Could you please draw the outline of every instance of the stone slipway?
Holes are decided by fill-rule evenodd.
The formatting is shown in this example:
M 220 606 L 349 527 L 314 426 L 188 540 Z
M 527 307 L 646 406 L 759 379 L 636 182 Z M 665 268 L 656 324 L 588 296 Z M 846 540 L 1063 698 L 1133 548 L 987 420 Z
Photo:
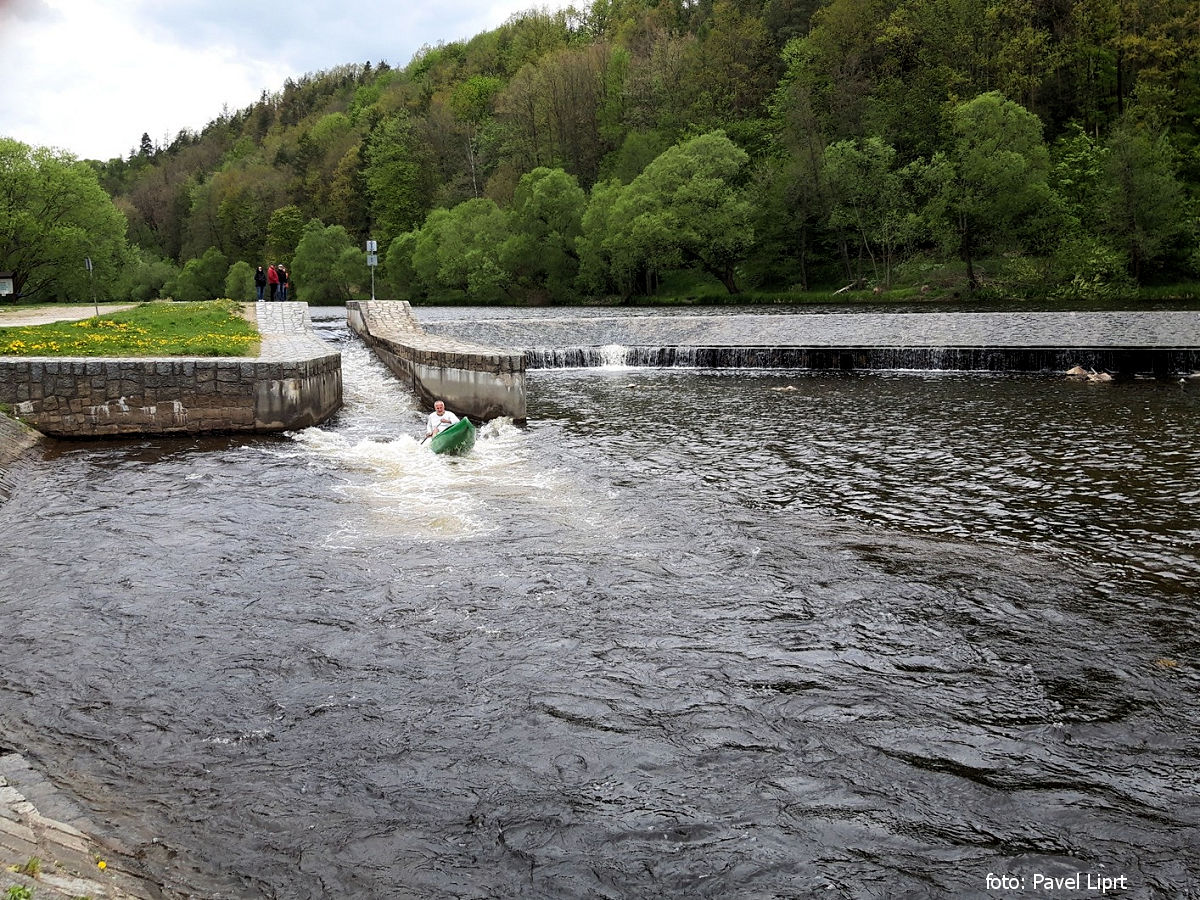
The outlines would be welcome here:
M 525 358 L 520 351 L 496 349 L 451 336 L 428 334 L 415 318 L 407 301 L 352 301 L 347 303 L 347 320 L 350 328 L 362 338 L 388 368 L 428 405 L 441 398 L 448 407 L 477 421 L 506 416 L 518 423 L 526 421 Z
M 342 404 L 341 353 L 315 336 L 305 303 L 246 303 L 247 317 L 257 321 L 262 340 L 259 357 L 133 358 L 0 357 L 0 403 L 41 433 L 61 438 L 92 438 L 139 434 L 193 434 L 219 432 L 274 432 L 312 426 L 331 416 Z

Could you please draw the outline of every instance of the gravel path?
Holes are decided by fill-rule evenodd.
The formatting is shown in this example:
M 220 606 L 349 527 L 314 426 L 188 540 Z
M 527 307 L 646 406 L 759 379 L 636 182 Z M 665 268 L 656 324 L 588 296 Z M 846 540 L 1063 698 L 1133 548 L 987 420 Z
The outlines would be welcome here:
M 0 307 L 0 327 L 18 327 L 40 325 L 60 321 L 75 321 L 93 317 L 96 313 L 96 306 L 89 305 L 68 305 L 31 308 L 27 307 L 9 308 Z M 108 304 L 99 304 L 100 314 L 108 314 L 132 308 L 137 304 Z

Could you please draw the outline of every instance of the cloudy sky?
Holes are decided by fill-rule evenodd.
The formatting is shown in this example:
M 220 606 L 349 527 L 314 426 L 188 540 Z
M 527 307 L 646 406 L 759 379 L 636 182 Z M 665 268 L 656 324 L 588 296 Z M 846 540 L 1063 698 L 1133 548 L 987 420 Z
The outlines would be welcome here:
M 0 136 L 66 149 L 82 158 L 107 159 L 131 152 L 145 131 L 157 143 L 166 144 L 183 128 L 198 130 L 221 113 L 224 105 L 235 111 L 256 101 L 263 90 L 280 91 L 286 79 L 348 63 L 385 61 L 402 68 L 422 46 L 463 39 L 502 24 L 512 13 L 536 7 L 566 5 L 535 0 L 399 0 L 365 3 L 325 0 L 0 0 Z

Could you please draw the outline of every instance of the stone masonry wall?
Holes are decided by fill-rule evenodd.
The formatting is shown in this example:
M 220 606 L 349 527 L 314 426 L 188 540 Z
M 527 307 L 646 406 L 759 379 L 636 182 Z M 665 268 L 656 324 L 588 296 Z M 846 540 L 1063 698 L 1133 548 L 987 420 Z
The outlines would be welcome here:
M 395 375 L 412 388 L 426 406 L 441 398 L 451 410 L 479 421 L 506 415 L 518 423 L 526 420 L 525 379 L 525 361 L 523 352 L 496 349 L 426 332 L 416 320 L 407 301 L 347 302 L 347 317 L 350 328 L 358 333 Z
M 313 334 L 306 303 L 266 303 L 246 305 L 250 315 L 256 315 L 262 340 L 258 358 L 50 358 L 12 357 L 0 359 L 0 401 L 21 419 L 44 434 L 66 438 L 90 438 L 128 434 L 199 433 L 237 431 L 269 432 L 305 427 L 321 422 L 340 408 L 342 397 L 340 354 Z

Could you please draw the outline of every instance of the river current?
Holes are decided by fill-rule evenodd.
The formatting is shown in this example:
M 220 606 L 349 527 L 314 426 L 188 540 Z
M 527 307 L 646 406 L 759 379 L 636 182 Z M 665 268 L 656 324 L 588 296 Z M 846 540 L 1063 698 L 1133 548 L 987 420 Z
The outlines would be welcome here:
M 1058 378 L 944 373 L 831 374 L 621 368 L 529 372 L 528 426 L 486 422 L 469 458 L 435 458 L 420 442 L 424 411 L 336 320 L 317 324 L 343 351 L 346 408 L 326 425 L 278 437 L 55 443 L 19 467 L 12 498 L 0 504 L 0 747 L 22 751 L 176 896 L 243 898 L 691 898 L 1099 896 L 1086 879 L 1124 878 L 1119 897 L 1200 897 L 1200 439 L 1198 383 L 1079 384 Z M 1038 879 L 1079 875 L 1078 889 L 1034 890 Z

